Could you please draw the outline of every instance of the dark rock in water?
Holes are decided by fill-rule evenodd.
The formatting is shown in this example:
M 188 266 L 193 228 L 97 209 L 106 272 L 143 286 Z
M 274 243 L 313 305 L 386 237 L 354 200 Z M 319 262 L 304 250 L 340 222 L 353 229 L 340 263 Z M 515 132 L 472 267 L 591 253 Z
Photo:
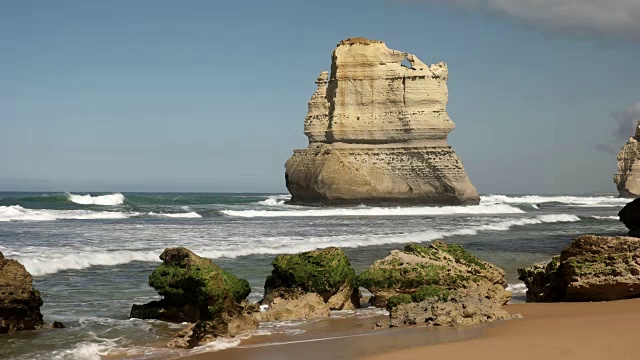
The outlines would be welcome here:
M 238 278 L 214 264 L 208 259 L 202 258 L 185 248 L 166 248 L 159 258 L 164 261 L 149 277 L 149 285 L 155 288 L 163 298 L 143 305 L 132 305 L 131 317 L 146 319 L 157 319 L 175 322 L 192 322 L 194 331 L 186 331 L 190 337 L 185 341 L 184 334 L 179 334 L 184 341 L 172 341 L 170 345 L 176 347 L 192 347 L 221 335 L 237 336 L 235 323 L 245 323 L 244 330 L 257 328 L 257 321 L 245 313 L 256 308 L 242 304 L 250 292 L 250 286 L 246 280 Z
M 520 280 L 524 282 L 528 289 L 527 294 L 527 301 L 534 302 L 589 301 L 606 301 L 640 297 L 640 239 L 632 237 L 616 237 L 585 235 L 579 237 L 558 256 L 553 258 L 551 262 L 545 265 L 536 265 L 518 270 Z
M 619 212 L 618 215 L 621 222 L 630 230 L 628 234 L 629 236 L 640 237 L 640 198 L 638 198 L 625 205 Z
M 460 245 L 448 245 L 439 241 L 435 241 L 428 246 L 423 246 L 412 244 L 405 246 L 404 251 L 392 250 L 389 256 L 372 264 L 369 269 L 358 276 L 358 284 L 371 292 L 374 296 L 370 301 L 373 306 L 384 307 L 390 297 L 400 294 L 412 294 L 424 286 L 435 286 L 447 289 L 455 289 L 470 281 L 476 281 L 485 280 L 492 284 L 498 284 L 504 288 L 507 284 L 504 278 L 504 271 L 490 263 L 481 260 L 465 250 Z
M 9 333 L 24 330 L 31 330 L 39 328 L 43 326 L 43 319 L 40 309 L 43 303 L 39 292 L 32 287 L 32 277 L 22 264 L 15 260 L 5 259 L 3 255 L 0 251 L 0 334 Z
M 511 293 L 505 290 L 504 270 L 479 259 L 458 245 L 450 245 L 437 241 L 427 247 L 413 244 L 407 245 L 403 251 L 394 250 L 387 258 L 377 261 L 366 271 L 359 276 L 359 285 L 365 287 L 375 295 L 371 302 L 379 306 L 386 305 L 390 312 L 390 320 L 388 325 L 393 327 L 414 325 L 431 326 L 448 326 L 469 325 L 489 321 L 508 319 L 513 317 L 501 307 L 511 299 Z
M 65 326 L 62 322 L 56 321 L 54 321 L 53 326 L 53 328 L 58 329 L 65 328 Z
M 260 315 L 263 320 L 284 320 L 318 318 L 328 316 L 330 310 L 345 310 L 358 308 L 360 295 L 357 287 L 355 270 L 352 268 L 349 260 L 341 249 L 333 247 L 290 255 L 278 255 L 272 262 L 273 269 L 265 283 L 265 294 L 263 302 L 270 306 L 269 312 Z

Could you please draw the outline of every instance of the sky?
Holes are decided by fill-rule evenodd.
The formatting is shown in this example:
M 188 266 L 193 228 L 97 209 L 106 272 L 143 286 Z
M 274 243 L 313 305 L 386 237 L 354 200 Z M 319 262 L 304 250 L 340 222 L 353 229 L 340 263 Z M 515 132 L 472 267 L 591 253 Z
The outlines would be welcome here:
M 631 134 L 640 115 L 640 3 L 636 0 L 476 0 L 248 1 L 142 0 L 130 1 L 0 0 L 0 191 L 57 191 L 284 192 L 284 164 L 294 149 L 307 147 L 307 140 L 302 131 L 307 102 L 315 89 L 314 81 L 321 70 L 329 70 L 331 52 L 341 39 L 358 36 L 385 41 L 388 47 L 412 53 L 429 63 L 445 61 L 450 71 L 448 113 L 457 126 L 448 138 L 480 193 L 564 193 L 615 192 L 616 152 Z

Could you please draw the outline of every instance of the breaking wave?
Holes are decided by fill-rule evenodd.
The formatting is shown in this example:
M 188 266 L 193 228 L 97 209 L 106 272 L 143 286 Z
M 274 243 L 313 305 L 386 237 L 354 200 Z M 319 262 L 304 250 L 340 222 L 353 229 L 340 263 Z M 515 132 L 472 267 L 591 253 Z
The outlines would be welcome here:
M 481 204 L 480 205 L 464 206 L 422 207 L 397 207 L 393 208 L 381 207 L 336 208 L 326 209 L 307 209 L 285 210 L 222 210 L 221 213 L 229 216 L 244 217 L 318 217 L 341 216 L 416 216 L 439 215 L 451 215 L 458 214 L 471 215 L 494 214 L 517 214 L 524 213 L 523 210 L 504 204 L 493 204 L 489 205 Z
M 179 213 L 157 213 L 151 212 L 147 215 L 154 216 L 156 216 L 174 218 L 201 218 L 203 217 L 199 214 L 195 212 Z
M 275 196 L 270 196 L 266 199 L 258 202 L 258 204 L 262 205 L 271 206 L 278 206 L 287 205 L 284 203 L 292 197 L 289 195 L 273 195 Z
M 481 204 L 533 204 L 535 205 L 545 203 L 559 203 L 584 207 L 613 207 L 626 205 L 629 201 L 629 199 L 619 198 L 611 196 L 586 197 L 576 196 L 540 196 L 536 195 L 518 196 L 494 195 L 489 195 L 485 196 L 481 196 Z
M 135 213 L 130 213 L 106 211 L 72 210 L 48 210 L 28 209 L 17 205 L 11 206 L 0 206 L 0 222 L 13 221 L 51 221 L 61 219 L 124 219 L 136 215 Z
M 68 200 L 75 203 L 85 205 L 95 205 L 112 206 L 119 205 L 123 204 L 125 200 L 125 196 L 121 193 L 109 194 L 110 195 L 91 196 L 90 194 L 84 195 L 79 195 L 68 193 L 67 196 Z
M 39 276 L 56 273 L 65 270 L 76 270 L 88 268 L 92 266 L 111 266 L 124 264 L 136 261 L 141 261 L 150 262 L 159 261 L 159 255 L 163 250 L 159 249 L 152 251 L 80 251 L 72 253 L 57 253 L 53 251 L 47 251 L 45 255 L 32 257 L 19 255 L 15 256 L 33 276 Z
M 619 221 L 619 216 L 591 216 L 592 218 L 600 220 L 614 220 Z
M 506 289 L 508 291 L 510 291 L 514 294 L 525 294 L 527 291 L 528 290 L 525 284 L 523 283 L 517 283 L 513 284 L 508 284 L 508 285 Z
M 368 234 L 307 237 L 302 236 L 294 237 L 278 237 L 257 239 L 252 241 L 252 247 L 245 244 L 229 241 L 226 249 L 219 245 L 213 251 L 211 246 L 203 247 L 191 246 L 192 250 L 201 256 L 212 258 L 233 258 L 250 255 L 271 255 L 287 253 L 296 253 L 334 246 L 350 248 L 389 244 L 423 243 L 454 236 L 475 235 L 484 231 L 507 231 L 513 227 L 546 223 L 567 222 L 581 221 L 577 216 L 565 214 L 544 215 L 528 218 L 492 221 L 483 224 L 452 229 L 430 229 L 425 231 L 410 233 L 375 235 Z M 29 272 L 36 276 L 46 275 L 69 269 L 81 269 L 97 265 L 118 265 L 136 261 L 157 262 L 162 249 L 148 251 L 110 251 L 104 250 L 100 251 L 78 252 L 71 254 L 52 251 L 40 251 L 47 255 L 27 256 L 16 252 L 17 259 L 22 262 Z

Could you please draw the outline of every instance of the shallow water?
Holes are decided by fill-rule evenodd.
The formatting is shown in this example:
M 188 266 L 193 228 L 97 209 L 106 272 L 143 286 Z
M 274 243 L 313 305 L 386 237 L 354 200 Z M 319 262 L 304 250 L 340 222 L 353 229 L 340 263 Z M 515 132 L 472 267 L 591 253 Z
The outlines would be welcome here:
M 479 256 L 506 269 L 508 281 L 522 298 L 522 287 L 518 286 L 516 268 L 546 260 L 561 250 L 576 236 L 582 234 L 622 234 L 626 231 L 615 215 L 628 200 L 602 196 L 515 196 L 483 195 L 481 205 L 461 207 L 401 207 L 309 208 L 285 205 L 286 196 L 265 194 L 91 194 L 0 193 L 0 249 L 6 256 L 21 261 L 34 276 L 34 284 L 41 291 L 45 304 L 42 309 L 46 322 L 63 321 L 69 328 L 55 331 L 26 332 L 0 337 L 0 358 L 37 359 L 99 359 L 100 355 L 127 354 L 132 357 L 155 357 L 172 355 L 161 347 L 180 326 L 156 321 L 127 320 L 131 305 L 158 298 L 154 290 L 147 286 L 147 277 L 159 262 L 158 257 L 165 247 L 186 246 L 200 255 L 213 258 L 216 263 L 237 275 L 248 279 L 253 289 L 250 300 L 260 300 L 265 278 L 270 271 L 270 262 L 276 254 L 297 252 L 330 246 L 342 246 L 358 272 L 406 243 L 425 243 L 438 239 L 462 245 Z M 299 334 L 303 327 L 299 324 L 276 324 L 261 331 L 279 334 Z

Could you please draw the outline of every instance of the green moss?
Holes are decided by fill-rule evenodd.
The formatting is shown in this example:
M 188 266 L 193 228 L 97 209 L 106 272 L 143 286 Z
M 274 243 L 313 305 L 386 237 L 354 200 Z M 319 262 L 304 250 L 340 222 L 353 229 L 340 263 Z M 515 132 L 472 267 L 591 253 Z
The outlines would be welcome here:
M 477 267 L 484 270 L 486 267 L 485 263 L 475 256 L 469 252 L 465 250 L 462 246 L 453 244 L 446 244 L 439 241 L 434 241 L 431 246 L 448 254 L 454 258 L 456 262 L 469 267 Z
M 387 307 L 388 309 L 392 309 L 396 307 L 401 304 L 408 304 L 413 302 L 412 297 L 411 295 L 405 294 L 401 294 L 390 297 L 387 302 Z
M 359 285 L 371 291 L 376 291 L 380 289 L 387 289 L 392 288 L 404 290 L 416 289 L 426 285 L 435 285 L 447 287 L 454 287 L 465 282 L 474 280 L 474 277 L 452 272 L 447 266 L 425 263 L 416 263 L 409 266 L 404 266 L 400 267 L 396 266 L 387 267 L 388 263 L 383 267 L 377 267 L 371 268 L 359 275 L 358 280 Z
M 289 289 L 298 288 L 306 292 L 315 292 L 321 294 L 335 294 L 345 283 L 356 287 L 356 274 L 344 252 L 336 247 L 313 251 L 290 255 L 279 255 L 272 262 L 273 269 L 265 284 L 265 289 L 271 289 L 280 287 Z
M 198 257 L 187 249 L 180 248 L 176 249 L 168 249 L 174 257 L 167 258 L 164 263 L 157 267 L 149 277 L 149 285 L 156 289 L 160 295 L 164 297 L 164 301 L 169 305 L 179 307 L 191 304 L 208 307 L 212 317 L 222 310 L 222 302 L 229 297 L 233 297 L 238 303 L 246 298 L 251 290 L 249 284 L 246 280 L 238 278 L 214 264 L 208 259 Z M 179 252 L 180 257 L 174 255 Z
M 435 286 L 429 285 L 421 288 L 411 295 L 412 302 L 419 302 L 423 301 L 427 299 L 434 298 L 441 302 L 446 302 L 451 294 L 451 291 L 445 288 L 440 286 Z

